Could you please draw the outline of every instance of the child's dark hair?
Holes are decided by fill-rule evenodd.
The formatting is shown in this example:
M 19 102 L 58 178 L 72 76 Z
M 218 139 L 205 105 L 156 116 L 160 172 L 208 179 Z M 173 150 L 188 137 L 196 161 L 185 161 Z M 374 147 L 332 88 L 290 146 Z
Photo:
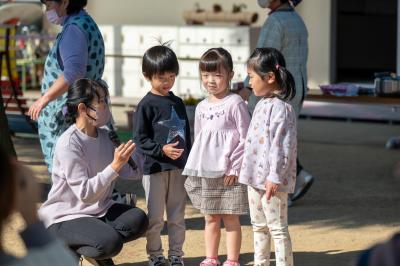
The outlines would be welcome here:
M 294 97 L 296 92 L 295 87 L 295 83 L 294 79 L 292 75 L 286 68 L 286 64 L 285 60 L 283 56 L 277 49 L 271 48 L 256 48 L 251 55 L 247 62 L 247 67 L 257 73 L 260 77 L 264 78 L 269 72 L 273 72 L 275 76 L 276 81 L 280 90 L 278 95 L 273 95 L 285 101 L 290 100 Z
M 143 57 L 142 64 L 142 69 L 143 75 L 147 78 L 152 79 L 155 75 L 159 74 L 163 74 L 167 72 L 175 73 L 177 76 L 179 73 L 179 65 L 177 57 L 173 50 L 166 45 L 158 45 L 148 49 L 145 53 Z
M 212 48 L 208 50 L 204 53 L 200 59 L 199 66 L 199 70 L 201 71 L 210 72 L 221 71 L 221 69 L 225 69 L 229 73 L 233 71 L 233 63 L 232 58 L 229 52 L 223 48 L 219 47 L 220 48 Z
M 100 92 L 103 91 L 108 98 L 108 91 L 107 87 L 103 82 L 99 82 L 84 78 L 77 80 L 70 86 L 68 91 L 67 98 L 67 103 L 66 124 L 70 125 L 76 122 L 76 118 L 78 114 L 78 105 L 83 102 L 86 106 L 90 106 L 93 100 L 96 96 L 100 99 Z

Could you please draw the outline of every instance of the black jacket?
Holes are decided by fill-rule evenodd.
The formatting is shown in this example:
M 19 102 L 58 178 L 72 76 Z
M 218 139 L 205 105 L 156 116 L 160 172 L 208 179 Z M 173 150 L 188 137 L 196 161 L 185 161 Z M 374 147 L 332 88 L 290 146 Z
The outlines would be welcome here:
M 166 96 L 156 95 L 150 92 L 139 102 L 134 118 L 134 128 L 133 133 L 134 141 L 144 156 L 144 174 L 151 174 L 176 169 L 183 169 L 186 163 L 189 153 L 191 147 L 190 130 L 189 122 L 187 116 L 185 106 L 182 100 L 171 92 Z M 183 148 L 184 151 L 181 157 L 174 161 L 162 153 L 162 147 L 166 144 L 173 143 L 179 141 L 177 148 Z

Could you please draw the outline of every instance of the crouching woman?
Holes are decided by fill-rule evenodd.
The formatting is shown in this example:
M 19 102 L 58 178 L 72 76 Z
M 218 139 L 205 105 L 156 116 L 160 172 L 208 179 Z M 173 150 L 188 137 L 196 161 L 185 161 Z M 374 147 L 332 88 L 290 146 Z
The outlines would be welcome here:
M 124 243 L 137 239 L 145 233 L 148 225 L 148 219 L 144 211 L 135 207 L 114 202 L 112 198 L 112 192 L 117 178 L 142 178 L 140 159 L 135 152 L 135 144 L 129 141 L 116 148 L 109 137 L 108 130 L 102 127 L 110 120 L 111 113 L 108 104 L 108 92 L 104 85 L 88 79 L 81 79 L 74 82 L 68 91 L 67 102 L 67 120 L 72 124 L 61 136 L 56 144 L 53 162 L 52 185 L 47 201 L 43 204 L 39 211 L 40 217 L 44 220 L 48 230 L 63 240 L 79 257 L 83 255 L 95 265 L 114 265 L 111 258 L 120 252 Z M 132 157 L 136 163 L 137 168 L 130 166 L 127 162 Z

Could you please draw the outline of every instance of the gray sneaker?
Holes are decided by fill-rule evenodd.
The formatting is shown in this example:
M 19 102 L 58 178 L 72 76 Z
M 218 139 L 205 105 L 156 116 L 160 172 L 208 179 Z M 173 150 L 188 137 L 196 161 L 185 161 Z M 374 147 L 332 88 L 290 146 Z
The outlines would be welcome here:
M 314 179 L 314 178 L 311 174 L 304 170 L 301 170 L 299 174 L 296 179 L 295 189 L 293 193 L 290 197 L 292 202 L 293 202 L 303 197 L 310 188 L 313 183 Z
M 171 257 L 170 255 L 168 259 L 169 261 L 169 265 L 172 266 L 184 266 L 183 258 L 181 256 L 177 256 L 171 255 Z
M 149 266 L 166 266 L 166 261 L 164 256 L 162 255 L 153 255 L 149 257 Z

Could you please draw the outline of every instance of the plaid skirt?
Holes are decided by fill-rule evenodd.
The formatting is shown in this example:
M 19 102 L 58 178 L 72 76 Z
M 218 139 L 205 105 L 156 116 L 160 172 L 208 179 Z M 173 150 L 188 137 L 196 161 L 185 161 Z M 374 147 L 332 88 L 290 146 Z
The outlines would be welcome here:
M 237 215 L 248 214 L 249 209 L 248 205 L 247 186 L 236 182 L 233 186 L 225 186 L 223 182 L 224 178 L 206 178 L 202 177 L 188 176 L 185 183 L 185 188 L 192 203 L 195 208 L 199 209 L 202 214 L 232 214 Z

